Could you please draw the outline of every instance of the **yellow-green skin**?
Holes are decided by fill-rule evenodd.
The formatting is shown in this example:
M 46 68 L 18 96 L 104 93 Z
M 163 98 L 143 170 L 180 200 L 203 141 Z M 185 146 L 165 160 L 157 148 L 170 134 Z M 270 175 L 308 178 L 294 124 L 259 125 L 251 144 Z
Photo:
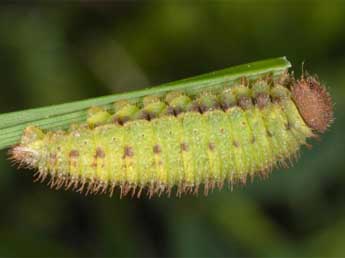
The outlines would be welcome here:
M 70 181 L 78 188 L 88 183 L 105 189 L 109 186 L 126 186 L 134 188 L 148 187 L 152 192 L 169 191 L 175 185 L 180 193 L 186 188 L 192 189 L 202 185 L 216 184 L 221 186 L 224 181 L 235 182 L 246 178 L 260 172 L 267 172 L 280 163 L 293 158 L 299 149 L 313 133 L 303 120 L 294 103 L 289 97 L 278 102 L 268 104 L 260 109 L 256 104 L 247 109 L 243 109 L 238 106 L 232 107 L 225 111 L 217 109 L 203 113 L 195 112 L 188 112 L 182 113 L 177 116 L 163 116 L 150 121 L 144 120 L 138 120 L 130 121 L 123 125 L 111 124 L 101 125 L 95 128 L 78 128 L 65 132 L 50 132 L 27 144 L 22 143 L 20 147 L 33 151 L 31 158 L 31 165 L 39 170 L 41 176 L 49 173 L 55 180 L 63 178 L 62 182 L 66 187 Z

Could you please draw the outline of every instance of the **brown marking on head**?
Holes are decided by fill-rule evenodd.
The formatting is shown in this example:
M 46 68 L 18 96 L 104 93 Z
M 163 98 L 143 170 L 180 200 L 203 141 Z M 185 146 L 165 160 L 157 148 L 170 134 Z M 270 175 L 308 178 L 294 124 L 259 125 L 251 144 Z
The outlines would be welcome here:
M 187 143 L 184 142 L 180 144 L 181 150 L 184 151 L 188 151 L 188 147 Z
M 134 154 L 133 149 L 133 148 L 129 146 L 125 146 L 124 151 L 124 156 L 123 156 L 124 158 L 129 157 L 133 157 Z
M 153 146 L 153 151 L 155 154 L 159 154 L 161 152 L 161 148 L 159 144 L 157 144 Z
M 97 147 L 96 150 L 95 158 L 105 158 L 105 153 L 103 149 L 99 147 Z
M 325 132 L 333 120 L 333 106 L 331 98 L 325 87 L 318 82 L 313 76 L 309 76 L 306 78 L 303 77 L 299 80 L 293 85 L 291 90 L 293 99 L 295 102 L 301 115 L 308 126 L 312 128 L 312 129 L 321 133 Z

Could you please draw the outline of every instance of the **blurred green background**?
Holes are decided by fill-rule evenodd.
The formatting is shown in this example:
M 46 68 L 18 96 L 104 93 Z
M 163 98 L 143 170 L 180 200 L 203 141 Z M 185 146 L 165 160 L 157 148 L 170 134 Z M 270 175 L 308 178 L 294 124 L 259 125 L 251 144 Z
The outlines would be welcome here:
M 207 197 L 157 198 L 152 200 L 97 196 L 84 196 L 73 192 L 53 191 L 43 184 L 32 183 L 32 171 L 19 171 L 10 167 L 5 150 L 0 152 L 0 256 L 177 256 L 200 257 L 231 256 L 300 256 L 345 256 L 345 86 L 345 2 L 319 1 L 194 1 L 187 3 L 178 1 L 126 2 L 96 4 L 90 3 L 78 4 L 66 1 L 62 4 L 30 5 L 9 4 L 0 6 L 0 113 L 138 89 L 256 60 L 285 55 L 293 64 L 297 75 L 301 74 L 301 63 L 305 60 L 305 69 L 318 75 L 327 86 L 335 102 L 335 123 L 319 142 L 314 139 L 312 151 L 303 149 L 299 162 L 292 168 L 275 171 L 267 181 L 258 179 L 244 187 L 236 187 L 232 192 L 226 188 L 221 192 L 217 191 Z

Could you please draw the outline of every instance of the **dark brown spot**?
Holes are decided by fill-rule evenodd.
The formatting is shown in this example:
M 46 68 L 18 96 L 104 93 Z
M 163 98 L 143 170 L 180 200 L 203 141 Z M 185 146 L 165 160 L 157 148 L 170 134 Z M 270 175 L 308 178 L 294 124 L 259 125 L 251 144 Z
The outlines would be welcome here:
M 285 129 L 288 130 L 290 130 L 292 128 L 292 124 L 289 122 L 288 121 L 285 125 Z
M 148 120 L 149 122 L 150 118 L 150 114 L 145 110 L 142 110 L 139 115 L 138 118 L 141 119 Z
M 202 111 L 200 107 L 198 101 L 197 103 L 196 101 L 192 103 L 188 109 L 190 112 L 197 112 L 202 113 Z
M 114 123 L 119 125 L 123 125 L 131 119 L 127 116 L 123 116 L 125 117 L 114 117 L 113 120 Z
M 96 150 L 96 152 L 95 157 L 98 158 L 105 158 L 105 153 L 99 146 Z
M 182 151 L 188 151 L 188 147 L 187 143 L 183 142 L 183 144 L 182 142 L 180 146 Z
M 260 109 L 264 108 L 270 101 L 269 95 L 266 93 L 259 93 L 256 95 L 255 102 L 256 104 L 259 108 Z
M 153 146 L 153 151 L 155 154 L 159 154 L 161 152 L 161 148 L 160 145 L 157 144 Z
M 209 110 L 210 109 L 207 105 L 203 104 L 200 104 L 199 109 L 201 114 L 202 113 L 203 113 Z
M 240 146 L 238 142 L 235 140 L 233 142 L 233 146 L 238 147 Z
M 224 128 L 220 128 L 220 132 L 223 134 L 225 132 Z
M 278 96 L 276 96 L 272 98 L 272 102 L 275 104 L 280 104 L 282 101 L 282 97 Z
M 221 108 L 224 111 L 226 111 L 231 108 L 237 105 L 235 98 L 235 97 L 230 94 L 229 96 L 227 92 L 223 92 L 224 96 L 223 94 L 221 97 L 218 104 L 220 109 Z
M 174 107 L 170 106 L 166 109 L 168 110 L 166 111 L 168 115 L 172 115 L 177 117 L 179 114 L 183 112 L 183 109 L 181 107 L 177 106 Z
M 153 119 L 158 117 L 158 114 L 153 112 L 148 112 L 148 120 L 151 121 Z
M 215 144 L 213 143 L 209 143 L 208 146 L 211 151 L 213 151 L 215 148 Z
M 308 126 L 317 131 L 322 133 L 326 131 L 326 130 L 333 120 L 333 106 L 331 98 L 327 91 L 325 87 L 321 85 L 314 77 L 310 76 L 306 78 L 302 77 L 301 80 L 297 81 L 294 85 L 291 90 L 293 99 L 295 102 L 301 115 Z
M 238 102 L 239 106 L 244 110 L 246 110 L 250 108 L 251 106 L 252 108 L 252 101 L 250 97 L 246 96 L 241 96 L 240 98 L 239 96 Z
M 251 144 L 254 144 L 256 141 L 256 139 L 254 135 L 251 140 Z
M 150 121 L 158 116 L 156 115 L 158 114 L 151 112 L 150 112 L 146 110 L 142 110 L 139 116 L 140 119 L 142 119 Z
M 234 106 L 234 104 L 225 103 L 221 103 L 221 108 L 223 111 L 227 111 L 229 108 Z
M 134 155 L 133 148 L 129 146 L 125 146 L 124 151 L 124 158 L 129 157 L 133 157 Z
M 267 131 L 267 136 L 269 137 L 273 137 L 273 135 L 268 129 Z
M 71 158 L 75 158 L 79 157 L 80 154 L 79 153 L 77 150 L 71 150 L 69 154 L 70 159 Z M 56 155 L 55 156 L 56 158 Z
M 176 116 L 174 110 L 175 109 L 171 106 L 169 106 L 166 111 L 166 112 L 168 115 L 172 115 Z
M 174 115 L 177 116 L 183 112 L 183 109 L 180 107 L 174 107 Z

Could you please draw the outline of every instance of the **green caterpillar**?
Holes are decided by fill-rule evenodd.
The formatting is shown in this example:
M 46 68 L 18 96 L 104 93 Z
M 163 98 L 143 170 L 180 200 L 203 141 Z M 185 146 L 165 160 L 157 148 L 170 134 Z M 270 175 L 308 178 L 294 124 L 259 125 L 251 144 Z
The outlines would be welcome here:
M 20 143 L 10 150 L 10 156 L 20 165 L 38 170 L 36 180 L 43 181 L 49 178 L 49 186 L 56 188 L 74 189 L 79 192 L 112 194 L 118 187 L 121 196 L 131 194 L 139 197 L 144 189 L 150 197 L 156 194 L 170 193 L 174 187 L 178 196 L 184 193 L 198 193 L 200 187 L 207 193 L 216 187 L 222 188 L 224 183 L 245 183 L 248 177 L 252 177 L 258 174 L 265 176 L 276 166 L 287 165 L 295 159 L 301 146 L 308 144 L 307 139 L 325 131 L 333 119 L 332 102 L 325 88 L 313 77 L 306 77 L 296 80 L 287 72 L 277 78 L 266 76 L 255 80 L 243 79 L 235 85 L 211 88 L 191 94 L 186 91 L 172 91 L 163 95 L 146 97 L 141 101 L 122 100 L 115 103 L 111 109 L 95 108 L 90 109 L 87 123 L 72 126 L 68 131 L 49 131 L 45 133 L 38 127 L 30 126 L 25 129 Z

